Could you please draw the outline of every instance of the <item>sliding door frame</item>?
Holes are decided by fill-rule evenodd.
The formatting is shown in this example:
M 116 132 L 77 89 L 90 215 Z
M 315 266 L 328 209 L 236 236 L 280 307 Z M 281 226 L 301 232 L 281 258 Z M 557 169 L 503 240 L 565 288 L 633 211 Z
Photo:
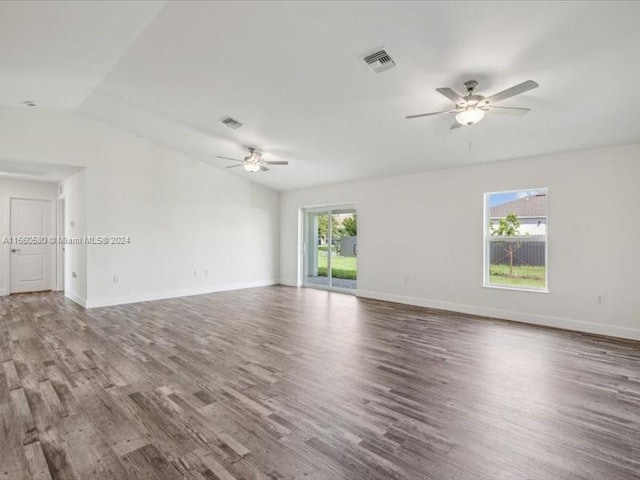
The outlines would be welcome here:
M 302 260 L 299 273 L 300 277 L 299 283 L 302 287 L 311 288 L 355 295 L 357 289 L 351 289 L 336 287 L 332 285 L 333 281 L 332 268 L 332 216 L 334 211 L 345 210 L 353 210 L 357 217 L 357 209 L 355 204 L 338 204 L 331 205 L 308 207 L 301 207 L 301 242 L 300 249 Z M 328 215 L 328 224 L 327 243 L 328 247 L 327 264 L 327 274 L 328 286 L 306 282 L 309 261 L 308 252 L 309 247 L 307 236 L 309 232 L 309 227 L 308 223 L 309 213 L 324 213 Z

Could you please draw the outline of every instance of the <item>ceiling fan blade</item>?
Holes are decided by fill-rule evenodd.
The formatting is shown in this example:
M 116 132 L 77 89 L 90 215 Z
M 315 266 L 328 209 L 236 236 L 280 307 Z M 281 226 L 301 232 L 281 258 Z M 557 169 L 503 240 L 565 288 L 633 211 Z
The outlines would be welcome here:
M 287 165 L 290 163 L 287 161 L 263 161 L 264 164 L 273 165 Z
M 462 96 L 461 96 L 450 88 L 446 87 L 441 87 L 443 88 L 437 88 L 436 91 L 437 91 L 446 97 L 451 100 L 456 104 L 464 102 L 464 100 Z
M 451 125 L 450 130 L 456 129 L 459 128 L 460 128 L 464 125 L 462 125 L 455 120 L 454 119 L 454 123 Z
M 520 116 L 524 115 L 530 111 L 530 108 L 510 107 L 495 106 L 491 106 L 487 108 L 489 113 L 498 114 L 509 115 Z
M 224 168 L 232 168 L 241 167 L 242 165 L 243 164 L 238 164 L 236 165 L 227 166 Z
M 491 104 L 499 102 L 511 97 L 518 95 L 538 87 L 539 86 L 536 82 L 531 80 L 526 81 L 507 89 L 486 98 L 484 102 Z
M 218 158 L 232 161 L 241 162 L 244 160 L 240 160 L 227 157 L 219 156 L 216 157 Z
M 269 168 L 268 168 L 263 165 L 261 165 L 260 168 L 261 171 L 269 171 Z
M 452 113 L 456 111 L 454 110 L 450 110 L 446 111 L 443 111 L 427 113 L 414 115 L 407 116 L 404 118 L 408 119 L 421 118 L 419 117 L 431 116 L 446 113 Z

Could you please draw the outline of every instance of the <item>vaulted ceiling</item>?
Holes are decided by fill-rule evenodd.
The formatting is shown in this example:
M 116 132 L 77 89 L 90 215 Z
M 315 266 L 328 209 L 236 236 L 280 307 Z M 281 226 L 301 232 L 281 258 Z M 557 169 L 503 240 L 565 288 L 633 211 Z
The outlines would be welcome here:
M 0 106 L 15 106 L 32 99 L 42 108 L 77 110 L 221 168 L 230 163 L 216 159 L 216 155 L 241 158 L 247 145 L 266 151 L 265 158 L 290 161 L 290 166 L 253 174 L 235 168 L 233 172 L 279 190 L 523 157 L 555 152 L 640 141 L 640 98 L 637 80 L 640 76 L 640 3 L 632 2 L 278 2 L 2 2 L 0 10 Z M 504 104 L 529 107 L 533 110 L 525 117 L 490 116 L 475 126 L 449 130 L 452 118 L 446 115 L 407 121 L 405 115 L 447 109 L 452 104 L 434 89 L 448 85 L 462 92 L 462 82 L 472 78 L 479 81 L 478 93 L 490 94 L 531 78 L 541 86 Z M 376 75 L 359 58 L 385 46 L 398 66 Z M 246 126 L 233 131 L 219 122 L 229 114 Z

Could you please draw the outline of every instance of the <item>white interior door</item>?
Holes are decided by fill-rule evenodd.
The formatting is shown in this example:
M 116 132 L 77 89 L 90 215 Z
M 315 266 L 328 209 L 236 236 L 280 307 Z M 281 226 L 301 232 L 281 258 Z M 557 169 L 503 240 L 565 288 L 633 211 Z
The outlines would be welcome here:
M 52 264 L 52 247 L 39 241 L 16 243 L 11 244 L 11 293 L 18 293 L 51 290 Z M 11 235 L 13 239 L 20 238 L 26 240 L 34 240 L 40 238 L 46 238 L 51 235 L 51 202 L 38 200 L 11 199 Z

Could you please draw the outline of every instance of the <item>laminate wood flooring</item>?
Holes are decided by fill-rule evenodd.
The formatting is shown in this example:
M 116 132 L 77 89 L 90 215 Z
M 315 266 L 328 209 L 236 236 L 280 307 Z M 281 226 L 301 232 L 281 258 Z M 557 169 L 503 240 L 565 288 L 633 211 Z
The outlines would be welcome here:
M 182 479 L 435 480 L 626 480 L 640 479 L 640 343 L 600 337 L 369 300 L 321 291 L 283 287 L 261 288 L 83 311 L 57 292 L 0 298 L 0 480 Z

